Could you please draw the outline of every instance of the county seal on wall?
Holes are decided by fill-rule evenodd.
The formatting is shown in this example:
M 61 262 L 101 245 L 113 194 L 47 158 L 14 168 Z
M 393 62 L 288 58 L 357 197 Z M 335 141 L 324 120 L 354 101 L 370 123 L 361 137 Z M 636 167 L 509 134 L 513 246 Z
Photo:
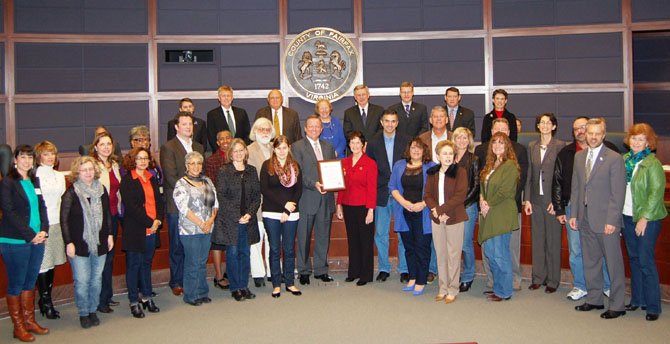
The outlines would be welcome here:
M 353 43 L 344 35 L 338 31 L 330 28 L 319 27 L 307 30 L 299 34 L 290 43 L 287 48 L 284 61 L 284 72 L 291 86 L 300 97 L 313 103 L 321 99 L 326 99 L 333 101 L 340 99 L 352 87 L 358 73 L 358 53 Z

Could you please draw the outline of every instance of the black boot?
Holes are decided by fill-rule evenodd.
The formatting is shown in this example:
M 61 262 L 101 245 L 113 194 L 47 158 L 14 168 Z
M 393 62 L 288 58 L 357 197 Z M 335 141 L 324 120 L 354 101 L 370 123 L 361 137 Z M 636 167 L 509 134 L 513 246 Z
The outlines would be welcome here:
M 51 296 L 52 289 L 53 285 L 54 273 L 54 268 L 38 275 L 37 282 L 39 293 L 39 299 L 38 303 L 41 315 L 49 319 L 56 319 L 60 318 L 60 313 L 54 308 Z

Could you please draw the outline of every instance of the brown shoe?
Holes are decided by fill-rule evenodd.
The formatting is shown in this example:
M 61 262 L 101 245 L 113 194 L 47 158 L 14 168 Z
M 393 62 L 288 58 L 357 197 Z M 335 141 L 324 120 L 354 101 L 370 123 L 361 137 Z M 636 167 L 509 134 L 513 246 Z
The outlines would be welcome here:
M 545 289 L 545 293 L 550 294 L 556 292 L 557 288 L 555 288 L 547 286 Z
M 429 272 L 427 276 L 427 283 L 430 284 L 434 281 L 435 277 L 435 274 L 431 272 Z
M 537 289 L 541 288 L 541 285 L 536 283 L 532 283 L 534 284 L 529 285 L 528 289 L 531 290 L 537 290 Z
M 172 288 L 172 291 L 173 295 L 178 296 L 179 296 L 183 294 L 183 288 L 179 287 L 174 287 L 176 288 Z
M 456 298 L 457 297 L 449 295 L 451 296 L 447 296 L 444 300 L 444 303 L 447 304 L 454 303 Z
M 36 323 L 35 318 L 35 290 L 27 291 L 23 290 L 20 295 L 21 308 L 23 315 L 26 330 L 39 335 L 49 334 L 49 329 L 42 327 Z
M 446 298 L 446 295 L 442 294 L 438 294 L 435 298 L 436 303 L 437 302 L 442 301 Z
M 35 340 L 35 337 L 27 331 L 25 327 L 25 323 L 21 309 L 20 300 L 20 296 L 13 296 L 7 295 L 6 298 L 9 314 L 14 326 L 13 333 L 13 337 L 23 342 L 31 342 Z

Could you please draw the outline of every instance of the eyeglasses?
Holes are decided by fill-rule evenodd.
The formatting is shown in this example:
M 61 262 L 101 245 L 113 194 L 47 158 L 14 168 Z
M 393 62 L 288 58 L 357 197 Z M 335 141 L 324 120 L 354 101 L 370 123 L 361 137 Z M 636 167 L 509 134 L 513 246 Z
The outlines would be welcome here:
M 256 129 L 258 131 L 264 133 L 270 133 L 272 130 L 272 128 L 266 128 L 260 127 Z
M 187 165 L 192 166 L 203 165 L 203 162 L 199 162 L 200 161 L 196 162 L 191 162 L 187 163 Z
M 78 172 L 82 173 L 91 172 L 95 172 L 95 168 L 83 168 L 78 170 L 80 171 Z
M 134 160 L 139 161 L 148 161 L 149 159 L 149 157 L 139 157 L 139 156 Z
M 135 142 L 150 142 L 150 138 L 133 138 L 132 141 Z

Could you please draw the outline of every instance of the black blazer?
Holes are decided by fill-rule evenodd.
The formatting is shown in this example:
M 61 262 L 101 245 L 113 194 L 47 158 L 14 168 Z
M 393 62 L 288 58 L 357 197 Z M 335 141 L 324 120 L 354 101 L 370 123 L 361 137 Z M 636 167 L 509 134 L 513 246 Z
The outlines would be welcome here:
M 78 196 L 75 191 L 73 186 L 70 186 L 63 195 L 61 200 L 60 219 L 63 240 L 65 244 L 73 243 L 75 247 L 75 255 L 83 257 L 88 257 L 90 253 L 87 244 L 83 239 L 84 219 L 83 210 Z M 106 188 L 102 187 L 104 192 L 101 198 L 103 213 L 103 219 L 101 228 L 99 234 L 99 244 L 97 250 L 97 255 L 100 256 L 109 252 L 108 241 L 108 236 L 112 234 L 111 227 L 111 220 L 109 198 Z
M 389 192 L 389 188 L 388 188 L 392 170 L 392 166 L 388 165 L 387 153 L 384 141 L 384 135 L 383 131 L 378 133 L 369 141 L 366 153 L 371 159 L 375 160 L 378 169 L 377 188 L 377 206 L 386 206 L 388 202 Z M 403 154 L 407 147 L 410 138 L 400 133 L 396 132 L 394 142 L 392 163 L 395 164 L 398 160 L 402 159 Z
M 495 114 L 495 110 L 492 111 L 485 115 L 484 115 L 481 134 L 481 142 L 487 142 L 490 138 L 492 136 L 491 132 L 493 120 L 497 118 Z M 505 109 L 502 117 L 506 119 L 509 123 L 509 127 L 510 133 L 509 137 L 512 141 L 517 142 L 517 135 L 516 116 L 512 113 Z
M 219 131 L 230 130 L 229 126 L 225 117 L 222 107 L 220 106 L 211 110 L 207 114 L 207 123 L 208 139 L 213 152 L 218 151 L 218 146 L 216 142 L 216 137 Z M 235 120 L 235 127 L 236 131 L 234 137 L 243 139 L 247 145 L 251 143 L 249 136 L 251 127 L 246 110 L 238 107 L 232 106 L 233 113 Z
M 474 112 L 470 109 L 459 105 L 457 109 L 455 118 L 454 123 L 447 123 L 447 130 L 451 132 L 460 127 L 468 128 L 474 137 L 476 134 L 475 127 L 475 123 Z M 444 107 L 447 113 L 447 117 L 448 119 L 449 110 L 447 106 Z M 489 133 L 490 133 L 490 128 L 488 129 Z
M 0 223 L 0 237 L 24 240 L 28 243 L 37 235 L 29 226 L 31 211 L 30 205 L 27 196 L 20 183 L 20 181 L 8 176 L 0 182 L 0 203 L 2 207 L 2 220 Z M 39 188 L 39 178 L 35 178 L 33 182 L 37 194 L 41 224 L 40 230 L 48 233 L 49 225 L 46 208 L 43 197 Z
M 302 131 L 303 131 L 301 127 L 298 113 L 294 110 L 286 107 L 282 107 L 282 121 L 283 125 L 281 134 L 287 136 L 291 144 L 301 139 L 302 139 Z M 256 112 L 254 122 L 259 118 L 263 117 L 273 122 L 272 111 L 271 106 L 267 106 L 260 109 Z
M 360 131 L 366 139 L 368 141 L 372 139 L 376 133 L 380 132 L 382 128 L 380 122 L 384 109 L 380 106 L 369 103 L 368 108 L 367 119 L 365 125 L 363 123 L 359 107 L 356 105 L 345 110 L 343 125 L 344 133 L 347 138 L 350 133 L 354 131 Z
M 194 125 L 193 136 L 193 140 L 203 145 L 204 149 L 207 150 L 208 144 L 208 135 L 206 121 L 197 117 L 193 116 Z M 174 119 L 168 122 L 167 127 L 167 140 L 170 140 L 176 136 L 175 123 Z
M 521 197 L 526 183 L 529 163 L 527 149 L 522 144 L 512 141 L 512 143 L 520 168 L 520 180 L 517 186 L 517 191 L 515 196 L 518 212 L 521 212 Z M 486 156 L 489 143 L 488 141 L 478 145 L 475 149 L 475 155 L 479 158 L 480 166 L 480 172 L 486 164 Z
M 258 229 L 257 213 L 261 203 L 261 195 L 259 177 L 255 167 L 247 164 L 241 178 L 237 174 L 233 163 L 229 163 L 223 165 L 219 170 L 217 178 L 216 192 L 218 201 L 220 205 L 219 211 L 216 218 L 211 238 L 212 242 L 221 245 L 237 245 L 238 237 L 238 228 L 240 216 L 242 182 L 245 186 L 245 200 L 247 209 L 247 213 L 251 215 L 251 219 L 247 225 L 247 231 L 248 245 L 252 245 L 260 241 L 260 237 Z
M 123 250 L 133 252 L 145 252 L 145 247 L 146 229 L 153 225 L 154 220 L 147 216 L 145 208 L 145 195 L 139 178 L 133 180 L 131 172 L 121 179 L 120 190 L 125 211 L 123 227 L 122 244 Z M 156 207 L 156 219 L 163 221 L 165 214 L 165 205 L 160 193 L 156 179 L 152 176 L 150 180 L 153 190 Z
M 398 114 L 398 124 L 397 131 L 411 138 L 429 130 L 429 124 L 427 108 L 424 104 L 412 102 L 410 106 L 410 112 L 408 117 L 402 102 L 400 102 L 390 106 L 388 109 L 393 110 Z

